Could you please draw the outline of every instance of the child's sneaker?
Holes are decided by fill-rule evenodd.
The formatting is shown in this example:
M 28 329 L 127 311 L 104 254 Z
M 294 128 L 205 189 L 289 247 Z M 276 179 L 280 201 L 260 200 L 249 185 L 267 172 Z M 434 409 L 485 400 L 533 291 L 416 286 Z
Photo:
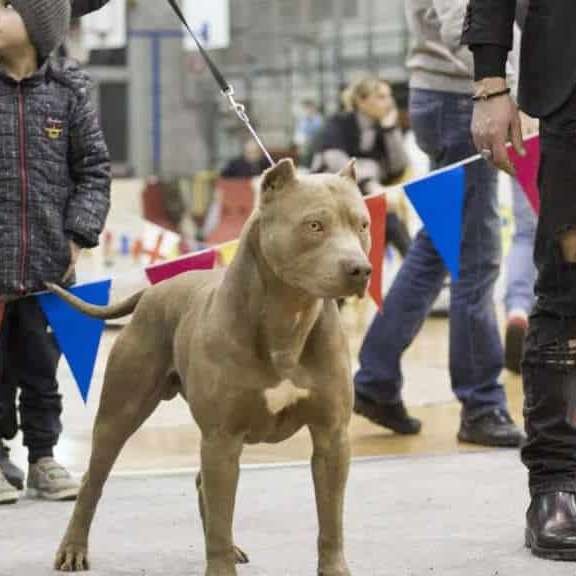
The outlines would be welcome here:
M 54 501 L 64 501 L 75 500 L 79 491 L 79 486 L 77 482 L 73 480 L 68 471 L 51 457 L 40 458 L 35 464 L 30 464 L 29 469 L 27 483 L 27 495 L 32 498 L 44 499 Z
M 1 471 L 0 472 L 0 505 L 13 504 L 17 502 L 19 498 L 19 492 L 10 484 Z
M 9 457 L 9 448 L 0 441 L 0 471 L 11 485 L 18 490 L 22 490 L 25 476 L 23 471 L 12 462 Z

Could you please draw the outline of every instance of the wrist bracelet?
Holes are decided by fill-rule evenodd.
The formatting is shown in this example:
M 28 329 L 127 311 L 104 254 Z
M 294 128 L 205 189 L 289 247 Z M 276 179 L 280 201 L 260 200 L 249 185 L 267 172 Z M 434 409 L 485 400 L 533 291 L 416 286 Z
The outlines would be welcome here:
M 472 96 L 472 101 L 486 101 L 497 97 L 506 95 L 510 94 L 511 90 L 510 88 L 506 88 L 506 89 L 492 93 L 480 94 Z

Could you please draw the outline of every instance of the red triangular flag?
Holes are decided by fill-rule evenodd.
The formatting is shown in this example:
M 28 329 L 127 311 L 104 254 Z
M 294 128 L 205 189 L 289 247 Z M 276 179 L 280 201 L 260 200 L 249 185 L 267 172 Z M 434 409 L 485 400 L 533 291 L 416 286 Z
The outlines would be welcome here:
M 378 197 L 367 198 L 366 202 L 371 218 L 371 231 L 372 244 L 369 258 L 373 269 L 368 292 L 380 310 L 382 307 L 382 277 L 384 258 L 386 231 L 386 220 L 387 208 L 386 199 L 383 195 Z
M 509 154 L 511 160 L 515 168 L 518 181 L 521 185 L 532 208 L 537 215 L 540 209 L 540 202 L 538 184 L 538 174 L 540 159 L 540 140 L 538 136 L 534 136 L 524 142 L 526 153 L 525 157 L 519 156 L 513 148 L 510 149 Z
M 156 284 L 162 281 L 176 276 L 185 272 L 197 270 L 209 270 L 214 268 L 216 261 L 216 250 L 208 250 L 210 251 L 193 254 L 170 261 L 161 264 L 157 264 L 146 268 L 146 274 L 151 284 Z

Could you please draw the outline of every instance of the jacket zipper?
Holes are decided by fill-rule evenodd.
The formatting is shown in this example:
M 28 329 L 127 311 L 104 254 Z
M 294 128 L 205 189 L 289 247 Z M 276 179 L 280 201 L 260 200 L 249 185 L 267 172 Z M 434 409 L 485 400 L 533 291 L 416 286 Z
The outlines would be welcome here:
M 21 210 L 21 248 L 20 271 L 20 284 L 19 289 L 24 294 L 26 290 L 25 284 L 26 266 L 28 247 L 28 178 L 26 160 L 26 142 L 24 97 L 22 85 L 18 84 L 18 91 L 19 142 L 20 160 L 21 198 L 22 207 Z

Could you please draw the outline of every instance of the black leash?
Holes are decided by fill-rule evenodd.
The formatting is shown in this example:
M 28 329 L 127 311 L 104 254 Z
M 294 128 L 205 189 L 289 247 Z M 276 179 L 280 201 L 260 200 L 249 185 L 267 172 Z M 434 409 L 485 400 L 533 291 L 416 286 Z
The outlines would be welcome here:
M 220 88 L 222 93 L 228 100 L 231 107 L 235 112 L 240 120 L 245 124 L 272 167 L 275 163 L 253 127 L 247 114 L 244 105 L 235 100 L 233 87 L 228 83 L 199 40 L 197 36 L 191 28 L 186 19 L 176 0 L 168 0 L 168 2 L 193 39 L 207 65 Z

